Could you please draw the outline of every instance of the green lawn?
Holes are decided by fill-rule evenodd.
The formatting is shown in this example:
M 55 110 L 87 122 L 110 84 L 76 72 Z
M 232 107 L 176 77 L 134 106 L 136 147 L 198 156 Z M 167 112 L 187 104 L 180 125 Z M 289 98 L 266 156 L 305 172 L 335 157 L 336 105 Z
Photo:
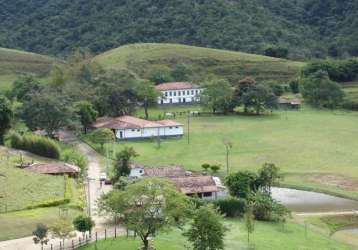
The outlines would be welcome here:
M 50 225 L 58 218 L 61 206 L 57 207 L 41 208 L 27 210 L 23 210 L 30 206 L 35 205 L 42 202 L 56 199 L 60 200 L 64 198 L 65 184 L 63 176 L 54 176 L 37 174 L 21 169 L 16 168 L 15 165 L 19 162 L 21 157 L 18 151 L 8 149 L 4 147 L 0 147 L 0 173 L 7 178 L 0 177 L 0 240 L 7 240 L 31 235 L 31 234 L 37 223 L 42 223 Z M 72 198 L 69 204 L 62 207 L 83 207 L 84 197 L 83 187 L 80 183 L 76 183 L 74 180 L 70 180 L 72 191 Z M 23 162 L 46 162 L 50 160 L 28 153 L 21 153 Z M 82 212 L 77 209 L 69 209 L 69 218 L 72 218 Z
M 274 162 L 284 173 L 288 174 L 286 183 L 293 185 L 309 188 L 309 186 L 332 192 L 336 191 L 342 195 L 358 198 L 357 192 L 358 170 L 357 164 L 358 160 L 358 140 L 353 139 L 358 135 L 358 113 L 342 111 L 319 111 L 305 107 L 300 111 L 276 111 L 273 115 L 261 116 L 216 116 L 191 118 L 190 125 L 190 145 L 187 141 L 187 119 L 184 117 L 176 119 L 185 125 L 185 136 L 181 139 L 170 139 L 162 140 L 160 150 L 155 142 L 150 140 L 142 141 L 122 141 L 115 144 L 116 151 L 122 150 L 124 146 L 132 146 L 141 155 L 135 160 L 150 165 L 180 164 L 189 170 L 200 170 L 203 163 L 214 163 L 223 165 L 222 174 L 224 174 L 225 156 L 225 149 L 222 140 L 228 140 L 232 142 L 233 146 L 230 156 L 230 170 L 235 171 L 245 169 L 256 171 L 264 162 Z M 156 109 L 150 113 L 153 119 L 165 111 Z M 326 177 L 332 177 L 328 183 Z M 190 108 L 185 106 L 185 110 Z M 171 111 L 169 107 L 166 111 Z M 335 177 L 340 181 L 335 181 Z
M 38 223 L 42 223 L 50 227 L 59 217 L 61 211 L 59 207 L 51 207 L 49 208 L 39 208 L 30 210 L 26 210 L 8 213 L 0 214 L 0 241 L 14 239 L 23 237 L 30 236 Z M 73 209 L 69 209 L 68 214 L 69 218 L 73 218 L 81 213 L 79 210 Z
M 269 223 L 255 222 L 255 230 L 251 237 L 251 244 L 257 250 L 320 250 L 335 249 L 337 250 L 352 249 L 354 248 L 329 238 L 328 236 L 322 235 L 309 230 L 305 234 L 305 228 L 299 224 L 288 223 L 284 228 L 280 225 Z M 244 225 L 243 223 L 236 220 L 226 220 L 225 223 L 228 229 L 225 240 L 225 249 L 230 250 L 247 249 L 247 236 Z M 189 244 L 178 229 L 166 234 L 160 234 L 153 242 L 157 250 L 185 250 Z M 98 243 L 97 248 L 93 245 L 81 248 L 81 250 L 90 250 L 94 249 L 103 250 L 115 250 L 113 249 L 130 250 L 137 249 L 140 245 L 139 240 L 121 238 L 117 239 L 112 239 Z
M 94 62 L 98 63 L 106 69 L 120 69 L 129 70 L 136 75 L 146 79 L 152 68 L 159 65 L 163 65 L 171 67 L 176 64 L 183 63 L 190 66 L 195 75 L 194 77 L 196 81 L 200 81 L 210 75 L 216 75 L 227 79 L 233 82 L 241 79 L 246 76 L 253 76 L 259 81 L 275 80 L 287 83 L 287 81 L 298 75 L 304 63 L 275 58 L 258 55 L 225 50 L 206 48 L 176 44 L 154 43 L 144 43 L 127 45 L 105 52 L 99 55 L 94 58 Z
M 54 176 L 37 174 L 21 169 L 15 167 L 15 165 L 19 163 L 21 158 L 20 154 L 16 153 L 16 154 L 12 151 L 3 147 L 0 147 L 0 157 L 1 161 L 0 166 L 0 173 L 5 174 L 7 178 L 1 177 L 0 186 L 0 196 L 4 198 L 1 199 L 0 211 L 4 213 L 6 203 L 7 207 L 7 211 L 21 210 L 32 205 L 45 200 L 56 199 L 62 199 L 64 196 L 64 187 L 65 185 L 63 176 Z M 23 162 L 45 162 L 49 160 L 30 154 L 22 155 Z
M 50 57 L 18 50 L 8 49 L 4 48 L 0 48 L 0 93 L 6 91 L 10 89 L 14 80 L 20 75 L 29 74 L 39 77 L 45 77 L 51 71 L 52 65 L 61 61 Z

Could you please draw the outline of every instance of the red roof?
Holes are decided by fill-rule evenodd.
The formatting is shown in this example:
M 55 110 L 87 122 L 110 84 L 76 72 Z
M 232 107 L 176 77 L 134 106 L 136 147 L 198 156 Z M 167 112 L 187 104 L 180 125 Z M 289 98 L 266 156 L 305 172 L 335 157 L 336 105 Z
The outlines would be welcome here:
M 156 86 L 156 90 L 160 91 L 175 90 L 193 89 L 197 89 L 200 88 L 199 86 L 189 82 L 170 82 L 168 83 L 162 83 Z
M 143 168 L 146 176 L 169 177 L 182 177 L 186 176 L 186 171 L 183 167 L 179 166 L 165 166 L 163 167 L 149 167 Z
M 171 178 L 174 182 L 177 187 L 182 193 L 187 194 L 192 194 L 210 192 L 218 192 L 219 190 L 212 176 L 186 176 L 188 177 Z
M 119 117 L 102 117 L 98 118 L 94 124 L 92 126 L 95 128 L 99 128 L 120 129 L 128 129 L 149 128 L 163 127 L 174 126 L 183 126 L 182 124 L 172 120 L 150 121 L 130 116 L 121 116 Z
M 75 174 L 80 172 L 80 168 L 76 166 L 70 164 L 64 163 L 35 163 L 37 164 L 33 164 L 26 168 L 25 169 L 35 173 L 48 174 Z

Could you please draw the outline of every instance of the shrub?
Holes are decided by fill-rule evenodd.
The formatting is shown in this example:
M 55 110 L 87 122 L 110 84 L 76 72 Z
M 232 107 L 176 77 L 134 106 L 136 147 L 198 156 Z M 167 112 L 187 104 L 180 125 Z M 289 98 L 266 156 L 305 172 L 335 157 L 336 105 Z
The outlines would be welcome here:
M 287 215 L 289 215 L 289 210 L 286 208 L 281 204 L 273 199 L 269 193 L 263 192 L 257 192 L 254 197 L 253 212 L 256 220 L 267 221 L 284 221 Z
M 232 198 L 222 199 L 221 199 L 213 201 L 214 206 L 217 207 L 218 210 L 227 217 L 240 217 L 245 213 L 246 209 L 246 201 L 243 199 L 239 199 L 231 197 Z
M 61 154 L 61 160 L 66 162 L 71 163 L 81 168 L 82 171 L 86 169 L 88 164 L 88 159 L 83 155 L 79 152 L 71 148 L 66 148 L 68 149 L 63 150 Z
M 8 142 L 12 148 L 14 148 L 24 150 L 41 156 L 55 159 L 59 159 L 60 157 L 60 148 L 57 143 L 53 140 L 42 136 L 38 136 L 30 134 L 22 136 L 16 132 L 12 132 L 8 137 Z

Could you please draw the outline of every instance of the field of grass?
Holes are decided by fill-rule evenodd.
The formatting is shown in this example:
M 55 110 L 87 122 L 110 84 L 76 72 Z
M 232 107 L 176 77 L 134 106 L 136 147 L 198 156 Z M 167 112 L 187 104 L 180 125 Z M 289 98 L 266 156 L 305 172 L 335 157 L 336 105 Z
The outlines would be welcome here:
M 30 236 L 38 223 L 42 223 L 48 226 L 51 226 L 58 219 L 61 212 L 60 207 L 50 207 L 48 208 L 40 208 L 29 210 L 18 211 L 9 213 L 0 214 L 0 241 L 14 239 L 23 237 Z M 81 211 L 74 209 L 68 209 L 68 217 L 73 218 L 81 213 Z
M 268 223 L 256 222 L 255 225 L 255 230 L 251 237 L 251 246 L 258 250 L 323 250 L 332 249 L 341 250 L 354 248 L 329 238 L 328 236 L 322 235 L 308 230 L 306 234 L 304 226 L 299 225 L 297 224 L 289 223 L 283 227 L 281 225 Z M 230 250 L 248 249 L 247 246 L 247 235 L 243 222 L 236 220 L 226 220 L 225 223 L 228 229 L 225 240 L 225 249 Z M 153 243 L 157 250 L 185 250 L 189 244 L 183 236 L 181 231 L 175 230 L 167 234 L 161 234 L 156 238 L 154 239 Z M 116 249 L 127 250 L 137 249 L 140 245 L 139 240 L 121 238 L 117 239 L 112 239 L 98 243 L 96 248 L 94 244 L 87 247 L 79 248 L 82 250 L 90 250 L 94 249 L 103 250 L 112 250 Z
M 106 52 L 95 57 L 93 61 L 108 69 L 120 69 L 129 70 L 133 73 L 143 78 L 147 78 L 150 70 L 154 67 L 160 65 L 172 66 L 179 63 L 184 63 L 190 66 L 195 75 L 193 80 L 200 81 L 210 75 L 215 75 L 226 78 L 231 81 L 234 82 L 246 76 L 253 76 L 258 80 L 274 80 L 282 82 L 286 82 L 299 74 L 300 70 L 304 63 L 239 52 L 198 47 L 175 44 L 162 44 L 149 43 L 145 44 L 133 44 L 120 47 Z
M 46 162 L 50 160 L 28 153 L 23 152 L 21 154 L 17 151 L 0 146 L 0 174 L 7 177 L 0 176 L 0 240 L 6 240 L 25 236 L 29 236 L 37 223 L 43 223 L 51 225 L 55 219 L 59 217 L 60 206 L 56 207 L 41 208 L 26 210 L 27 207 L 31 206 L 51 200 L 60 200 L 64 198 L 65 190 L 65 182 L 63 176 L 55 176 L 36 174 L 14 167 L 22 160 L 24 162 Z M 83 192 L 81 184 L 77 184 L 74 180 L 70 179 L 70 188 L 72 188 L 72 198 L 68 206 L 77 208 L 83 206 Z M 77 209 L 69 209 L 69 219 L 82 212 Z
M 43 77 L 47 75 L 50 71 L 53 65 L 57 60 L 53 58 L 33 53 L 10 49 L 0 48 L 0 92 L 2 92 L 10 89 L 12 83 L 18 76 L 26 74 L 30 74 L 34 75 L 38 77 Z
M 275 163 L 288 176 L 284 183 L 299 187 L 317 189 L 358 199 L 357 185 L 358 179 L 358 153 L 356 149 L 358 145 L 358 141 L 354 140 L 358 132 L 358 112 L 313 110 L 305 106 L 301 111 L 276 111 L 273 115 L 259 116 L 222 116 L 192 117 L 190 121 L 190 145 L 187 141 L 187 120 L 184 116 L 176 119 L 185 125 L 185 136 L 180 139 L 166 139 L 161 141 L 161 147 L 157 148 L 157 143 L 151 140 L 141 141 L 118 141 L 115 146 L 116 152 L 127 146 L 133 147 L 140 155 L 136 160 L 148 165 L 156 165 L 179 164 L 190 170 L 200 170 L 203 163 L 219 164 L 223 166 L 221 173 L 225 175 L 225 148 L 222 140 L 232 141 L 233 147 L 230 153 L 230 172 L 246 169 L 255 171 L 267 162 Z M 155 119 L 159 114 L 163 114 L 164 110 L 156 109 L 149 114 Z M 185 106 L 185 110 L 190 108 Z M 170 111 L 169 107 L 166 111 Z
M 61 176 L 53 176 L 37 174 L 17 168 L 14 166 L 20 162 L 20 155 L 15 153 L 10 150 L 0 146 L 0 157 L 1 161 L 0 168 L 0 173 L 5 174 L 7 178 L 1 177 L 0 188 L 1 203 L 0 210 L 2 213 L 5 209 L 5 199 L 7 206 L 7 211 L 21 210 L 27 207 L 42 201 L 52 199 L 59 199 L 64 197 L 64 178 Z M 39 162 L 48 161 L 47 159 L 41 158 L 31 154 L 27 154 L 22 156 L 23 162 L 33 162 L 31 161 Z

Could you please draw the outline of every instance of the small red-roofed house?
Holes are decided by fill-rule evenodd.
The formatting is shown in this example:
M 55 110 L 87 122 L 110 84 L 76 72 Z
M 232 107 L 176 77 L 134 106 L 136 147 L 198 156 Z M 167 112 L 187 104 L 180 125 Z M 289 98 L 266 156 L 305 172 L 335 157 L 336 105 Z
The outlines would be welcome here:
M 92 127 L 96 129 L 101 128 L 107 128 L 113 130 L 117 139 L 134 139 L 160 137 L 178 137 L 182 136 L 184 131 L 183 124 L 177 122 L 173 120 L 150 121 L 130 116 L 122 116 L 118 117 L 99 117 L 93 125 L 92 123 Z

